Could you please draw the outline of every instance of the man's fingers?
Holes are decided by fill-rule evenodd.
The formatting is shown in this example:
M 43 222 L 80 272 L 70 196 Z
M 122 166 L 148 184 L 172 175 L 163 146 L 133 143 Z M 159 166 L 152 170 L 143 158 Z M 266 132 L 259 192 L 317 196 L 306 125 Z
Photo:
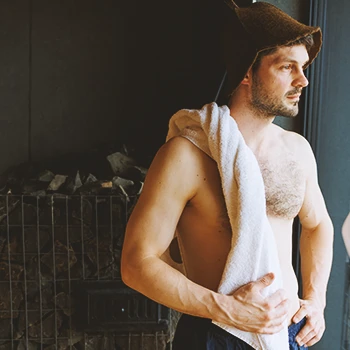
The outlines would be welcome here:
M 300 322 L 303 318 L 307 316 L 307 312 L 305 308 L 303 307 L 298 310 L 298 311 L 293 317 L 292 321 L 295 323 L 296 323 Z
M 319 331 L 317 329 L 309 328 L 309 332 L 306 334 L 300 334 L 300 331 L 296 339 L 297 343 L 301 346 L 308 344 L 312 342 L 313 344 L 319 341 L 320 339 L 319 335 Z M 310 346 L 312 345 L 307 345 Z
M 306 342 L 307 341 L 311 339 L 314 335 L 311 338 L 311 333 L 309 333 L 313 331 L 313 328 L 307 323 L 306 323 L 301 330 L 300 330 L 295 338 L 296 342 L 300 345 L 304 345 Z M 310 335 L 308 338 L 307 336 L 310 334 Z
M 268 324 L 259 331 L 258 332 L 258 333 L 269 334 L 273 334 L 280 331 L 284 326 L 284 322 L 286 321 L 287 315 L 286 313 L 285 315 L 273 318 Z
M 317 343 L 321 338 L 325 330 L 325 325 L 323 313 L 323 309 L 317 301 L 309 299 L 311 300 L 300 300 L 300 308 L 293 317 L 292 321 L 296 323 L 300 322 L 304 318 L 306 318 L 306 322 L 297 335 L 295 339 L 297 343 L 301 346 L 311 346 Z
M 324 330 L 324 327 L 322 326 L 322 322 L 318 321 L 312 323 L 308 320 L 305 325 L 300 331 L 297 335 L 295 339 L 300 346 L 305 345 L 309 346 L 313 345 L 318 342 L 321 338 L 323 334 Z
M 305 344 L 305 346 L 310 347 L 317 343 L 321 338 L 320 336 L 316 336 L 314 337 Z
M 268 273 L 262 277 L 254 283 L 257 287 L 258 285 L 259 290 L 261 290 L 272 284 L 273 281 L 275 277 L 273 273 Z
M 273 334 L 279 331 L 283 328 L 288 317 L 289 305 L 289 300 L 284 300 L 276 307 L 269 307 L 269 309 L 265 314 L 265 325 L 257 332 L 260 333 L 269 334 Z
M 271 307 L 275 308 L 276 307 L 287 300 L 287 295 L 285 291 L 286 290 L 280 289 L 278 290 L 268 297 L 266 299 L 267 302 L 270 306 Z
M 258 280 L 247 284 L 239 288 L 233 295 L 236 302 L 238 302 L 236 309 L 241 308 L 242 312 L 238 312 L 238 328 L 259 333 L 270 334 L 276 333 L 282 329 L 288 316 L 289 306 L 289 301 L 286 293 L 283 289 L 278 290 L 268 297 L 264 297 L 262 291 L 274 281 L 275 277 L 273 273 L 270 273 L 263 276 Z
M 287 317 L 289 310 L 290 303 L 288 299 L 285 299 L 275 307 L 275 317 L 279 318 L 280 317 Z

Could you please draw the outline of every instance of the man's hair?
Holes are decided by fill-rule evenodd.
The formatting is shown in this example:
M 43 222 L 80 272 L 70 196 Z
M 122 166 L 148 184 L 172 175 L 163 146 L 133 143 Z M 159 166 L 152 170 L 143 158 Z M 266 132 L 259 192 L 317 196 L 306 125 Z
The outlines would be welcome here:
M 254 72 L 259 68 L 261 61 L 262 58 L 266 56 L 270 55 L 277 51 L 278 47 L 288 46 L 304 45 L 308 53 L 309 53 L 311 49 L 314 44 L 314 42 L 312 34 L 306 36 L 289 43 L 285 45 L 280 46 L 264 50 L 260 52 L 259 53 L 252 67 L 253 72 Z

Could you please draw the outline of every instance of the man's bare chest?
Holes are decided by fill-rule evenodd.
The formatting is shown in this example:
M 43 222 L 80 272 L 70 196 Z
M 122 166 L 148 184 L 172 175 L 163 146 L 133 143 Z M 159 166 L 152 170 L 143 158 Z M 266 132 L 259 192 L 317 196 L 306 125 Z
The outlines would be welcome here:
M 258 162 L 260 167 L 265 187 L 267 214 L 270 216 L 278 217 L 286 219 L 292 219 L 298 215 L 304 199 L 306 181 L 305 174 L 298 160 L 292 153 L 285 153 L 287 154 L 264 157 L 257 157 Z

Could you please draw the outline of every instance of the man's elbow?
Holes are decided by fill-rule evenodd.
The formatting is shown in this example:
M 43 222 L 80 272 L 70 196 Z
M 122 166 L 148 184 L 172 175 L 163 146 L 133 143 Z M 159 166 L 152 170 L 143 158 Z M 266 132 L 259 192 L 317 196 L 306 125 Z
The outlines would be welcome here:
M 123 283 L 132 288 L 134 288 L 134 282 L 137 278 L 136 274 L 137 274 L 136 270 L 137 271 L 134 267 L 133 269 L 132 257 L 125 253 L 122 253 L 120 269 L 121 277 Z
M 334 226 L 332 221 L 329 215 L 328 215 L 325 220 L 324 224 L 325 230 L 329 233 L 333 240 L 334 232 Z
M 311 234 L 317 233 L 319 232 L 323 232 L 329 237 L 333 237 L 334 233 L 334 229 L 332 221 L 329 215 L 326 215 L 320 219 L 314 226 L 306 228 L 303 227 L 303 229 Z
M 120 269 L 121 278 L 123 282 L 123 283 L 129 286 L 129 284 L 130 276 L 128 271 L 126 267 L 125 268 L 125 263 L 121 262 Z

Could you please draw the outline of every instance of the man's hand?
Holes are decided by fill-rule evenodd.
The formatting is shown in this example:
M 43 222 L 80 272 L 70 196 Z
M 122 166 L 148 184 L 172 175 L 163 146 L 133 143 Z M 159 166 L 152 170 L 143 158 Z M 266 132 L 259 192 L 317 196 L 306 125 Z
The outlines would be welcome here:
M 242 330 L 257 333 L 273 334 L 279 331 L 283 328 L 283 324 L 288 315 L 289 303 L 284 290 L 280 289 L 270 296 L 266 298 L 263 297 L 261 293 L 263 289 L 270 285 L 274 279 L 273 273 L 267 274 L 257 281 L 249 283 L 241 287 L 232 295 L 236 301 L 235 310 L 231 316 L 234 326 Z
M 310 299 L 308 300 L 300 300 L 300 308 L 293 318 L 293 322 L 296 323 L 300 322 L 306 316 L 306 322 L 305 326 L 301 329 L 296 338 L 297 343 L 301 346 L 311 346 L 318 342 L 321 338 L 325 330 L 324 308 L 322 306 L 319 302 L 315 300 Z

